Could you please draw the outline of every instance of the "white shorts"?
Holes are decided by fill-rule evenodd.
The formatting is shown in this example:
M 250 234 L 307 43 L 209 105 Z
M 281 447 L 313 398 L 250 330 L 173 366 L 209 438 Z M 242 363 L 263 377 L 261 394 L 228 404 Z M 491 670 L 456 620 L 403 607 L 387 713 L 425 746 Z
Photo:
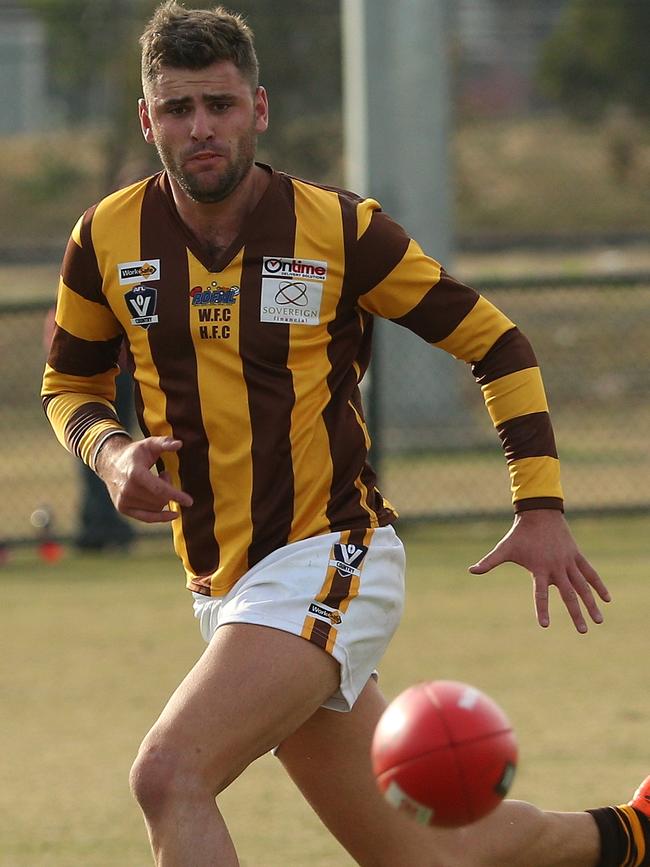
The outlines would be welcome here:
M 203 638 L 209 643 L 219 626 L 228 623 L 253 623 L 284 630 L 313 642 L 331 654 L 340 664 L 341 676 L 340 689 L 322 706 L 339 711 L 349 711 L 378 664 L 399 623 L 403 611 L 405 558 L 403 547 L 392 526 L 371 530 L 354 530 L 328 534 L 292 543 L 270 554 L 251 569 L 224 596 L 212 597 L 194 593 L 194 612 L 199 621 Z

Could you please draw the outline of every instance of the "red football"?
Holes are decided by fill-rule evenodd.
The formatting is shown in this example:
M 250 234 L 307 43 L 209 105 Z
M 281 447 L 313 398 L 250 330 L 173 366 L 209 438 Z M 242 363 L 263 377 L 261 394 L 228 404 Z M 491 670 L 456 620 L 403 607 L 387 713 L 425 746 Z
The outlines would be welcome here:
M 412 814 L 421 824 L 451 827 L 466 825 L 481 818 L 498 806 L 510 788 L 517 764 L 517 743 L 509 720 L 497 704 L 480 690 L 464 683 L 452 681 L 434 681 L 411 686 L 389 704 L 379 721 L 374 734 L 371 752 L 373 770 L 379 787 L 391 805 Z

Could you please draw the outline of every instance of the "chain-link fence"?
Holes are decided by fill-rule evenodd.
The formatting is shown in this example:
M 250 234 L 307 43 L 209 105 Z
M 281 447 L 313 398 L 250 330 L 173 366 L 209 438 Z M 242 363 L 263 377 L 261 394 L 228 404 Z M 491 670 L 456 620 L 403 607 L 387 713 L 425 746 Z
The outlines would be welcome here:
M 650 352 L 646 330 L 650 315 L 650 276 L 622 279 L 508 282 L 485 288 L 485 294 L 517 322 L 534 343 L 542 368 L 559 446 L 567 504 L 570 511 L 650 510 L 650 405 L 647 399 Z M 406 416 L 401 407 L 375 404 L 376 387 L 366 394 L 367 408 L 378 448 L 372 456 L 379 470 L 382 489 L 404 518 L 482 516 L 509 512 L 508 476 L 497 438 L 469 369 L 439 352 L 435 374 L 450 384 L 450 403 L 433 408 L 438 416 L 430 422 L 435 386 L 427 371 L 415 371 L 389 353 L 390 333 L 382 329 L 373 377 L 389 377 L 417 410 Z M 64 536 L 74 535 L 78 512 L 79 478 L 75 460 L 58 445 L 41 410 L 38 394 L 44 362 L 40 337 L 47 304 L 12 305 L 0 309 L 0 346 L 4 370 L 0 385 L 0 440 L 3 444 L 3 459 L 0 463 L 0 525 L 6 540 L 29 539 L 35 534 L 29 518 L 38 507 L 48 507 L 54 519 L 54 531 Z
M 509 315 L 532 341 L 542 369 L 561 459 L 565 495 L 568 510 L 597 512 L 650 509 L 650 407 L 647 396 L 650 367 L 650 349 L 645 332 L 650 310 L 650 274 L 625 279 L 557 280 L 504 281 L 483 287 L 486 296 Z M 396 504 L 403 518 L 483 516 L 507 511 L 510 503 L 507 471 L 497 437 L 470 371 L 445 355 L 428 377 L 425 371 L 414 371 L 389 349 L 390 336 L 384 328 L 378 352 L 378 371 L 392 383 L 388 389 L 373 389 L 373 394 L 399 393 L 401 401 L 369 407 L 380 447 L 374 456 L 381 476 L 384 493 Z M 430 413 L 438 391 L 435 378 L 444 382 L 443 404 L 433 421 Z M 403 412 L 404 401 L 416 411 Z

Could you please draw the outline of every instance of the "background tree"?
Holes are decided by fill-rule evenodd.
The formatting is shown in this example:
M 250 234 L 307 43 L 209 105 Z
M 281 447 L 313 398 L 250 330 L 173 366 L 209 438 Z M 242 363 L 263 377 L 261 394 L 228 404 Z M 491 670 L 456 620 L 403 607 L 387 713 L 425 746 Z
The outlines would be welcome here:
M 558 27 L 548 42 L 543 53 L 540 70 L 540 82 L 546 93 L 574 117 L 586 120 L 594 120 L 603 117 L 610 108 L 624 106 L 639 117 L 650 118 L 650 53 L 647 46 L 648 33 L 650 33 L 650 2 L 642 0 L 570 0 Z

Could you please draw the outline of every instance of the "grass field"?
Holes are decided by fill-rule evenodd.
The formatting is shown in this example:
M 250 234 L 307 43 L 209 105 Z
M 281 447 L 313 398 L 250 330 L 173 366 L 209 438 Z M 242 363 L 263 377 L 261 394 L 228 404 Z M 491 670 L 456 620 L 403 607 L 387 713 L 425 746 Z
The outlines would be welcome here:
M 150 862 L 140 815 L 127 790 L 127 772 L 140 740 L 174 686 L 203 649 L 177 563 L 159 541 L 149 540 L 129 556 L 70 557 L 46 567 L 28 550 L 17 551 L 1 570 L 0 743 L 5 783 L 0 789 L 0 867 L 146 867 Z M 578 637 L 556 603 L 551 630 L 539 630 L 533 620 L 528 577 L 513 567 L 503 567 L 492 576 L 470 577 L 465 568 L 489 548 L 505 528 L 490 524 L 418 527 L 404 533 L 409 561 L 408 598 L 404 622 L 382 665 L 382 686 L 389 697 L 417 680 L 440 677 L 464 679 L 488 691 L 508 710 L 520 738 L 521 764 L 512 794 L 550 808 L 574 809 L 625 799 L 650 766 L 647 732 L 650 709 L 646 655 L 650 593 L 647 518 L 575 521 L 576 537 L 610 585 L 614 598 L 604 625 Z M 352 862 L 329 838 L 293 789 L 276 760 L 266 756 L 243 775 L 221 801 L 246 867 L 348 867 Z

